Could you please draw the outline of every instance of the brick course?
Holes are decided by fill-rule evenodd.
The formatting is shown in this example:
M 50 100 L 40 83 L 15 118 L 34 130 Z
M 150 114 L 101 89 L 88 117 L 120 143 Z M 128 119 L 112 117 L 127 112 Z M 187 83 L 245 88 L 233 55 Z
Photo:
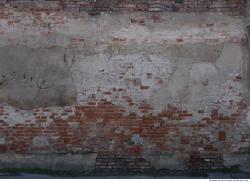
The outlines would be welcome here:
M 44 10 L 49 11 L 58 11 L 63 10 L 77 12 L 87 12 L 91 15 L 97 15 L 101 12 L 109 12 L 132 11 L 157 12 L 222 12 L 232 14 L 238 14 L 243 11 L 245 2 L 245 0 L 125 0 L 96 0 L 98 1 L 90 0 L 73 0 L 75 1 L 67 0 L 44 0 L 40 1 L 28 0 L 0 0 L 0 7 L 9 6 L 19 9 L 26 9 L 38 11 Z

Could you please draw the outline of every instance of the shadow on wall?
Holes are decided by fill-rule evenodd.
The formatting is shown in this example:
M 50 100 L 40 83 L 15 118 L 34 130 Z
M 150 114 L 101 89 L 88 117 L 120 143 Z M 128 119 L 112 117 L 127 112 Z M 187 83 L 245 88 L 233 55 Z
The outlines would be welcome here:
M 76 90 L 71 78 L 70 66 L 65 63 L 65 51 L 63 47 L 43 48 L 31 48 L 19 45 L 14 46 L 0 47 L 0 102 L 4 102 L 16 107 L 23 109 L 31 109 L 39 107 L 60 106 L 70 105 L 76 101 Z

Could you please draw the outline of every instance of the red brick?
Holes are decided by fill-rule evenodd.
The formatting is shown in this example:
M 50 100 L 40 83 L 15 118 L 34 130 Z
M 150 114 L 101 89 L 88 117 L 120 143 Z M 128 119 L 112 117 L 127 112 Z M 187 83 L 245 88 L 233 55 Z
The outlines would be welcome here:
M 226 132 L 225 131 L 221 131 L 218 133 L 218 137 L 219 141 L 225 141 L 226 139 Z

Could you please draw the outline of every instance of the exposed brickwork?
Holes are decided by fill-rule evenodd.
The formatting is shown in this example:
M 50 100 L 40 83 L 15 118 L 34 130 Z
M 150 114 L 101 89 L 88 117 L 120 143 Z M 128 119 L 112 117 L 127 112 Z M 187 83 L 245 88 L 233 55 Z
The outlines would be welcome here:
M 225 141 L 226 139 L 226 132 L 224 131 L 220 131 L 218 137 L 220 142 L 221 141 Z
M 237 14 L 242 11 L 246 0 L 125 0 L 96 0 L 98 1 L 90 0 L 76 0 L 72 1 L 66 0 L 45 0 L 39 1 L 27 0 L 23 1 L 15 0 L 0 0 L 0 6 L 7 6 L 9 5 L 21 10 L 22 9 L 26 9 L 38 11 L 44 10 L 53 11 L 64 10 L 68 11 L 81 12 L 87 12 L 91 15 L 97 15 L 101 12 L 108 12 L 131 11 L 158 12 L 205 12 L 209 11 L 216 12 L 223 12 L 233 14 Z
M 133 172 L 140 171 L 147 171 L 151 169 L 152 168 L 150 163 L 146 161 L 143 157 L 130 155 L 122 155 L 116 154 L 118 155 L 110 154 L 101 154 L 97 157 L 96 162 L 95 170 L 98 172 L 102 172 L 102 171 L 106 172 L 108 170 L 111 172 L 120 172 L 135 171 Z
M 238 110 L 233 114 L 229 116 L 223 116 L 216 110 L 211 113 L 211 115 L 194 124 L 185 121 L 191 117 L 193 112 L 186 111 L 169 105 L 165 110 L 155 116 L 150 113 L 150 107 L 141 105 L 140 109 L 146 114 L 140 117 L 134 113 L 127 115 L 123 113 L 123 109 L 105 101 L 98 103 L 93 102 L 88 105 L 65 108 L 60 114 L 52 112 L 49 108 L 38 109 L 33 111 L 35 118 L 35 123 L 28 121 L 24 124 L 18 124 L 14 126 L 10 126 L 3 120 L 0 121 L 0 132 L 5 135 L 5 144 L 0 144 L 0 153 L 47 153 L 51 152 L 62 153 L 98 153 L 99 155 L 96 161 L 96 170 L 103 170 L 107 169 L 117 171 L 143 171 L 152 168 L 149 162 L 145 161 L 141 156 L 146 154 L 170 152 L 171 153 L 181 152 L 190 155 L 190 161 L 187 161 L 187 165 L 191 164 L 189 169 L 198 168 L 196 169 L 218 168 L 223 166 L 222 162 L 219 163 L 215 155 L 220 155 L 225 151 L 230 150 L 231 146 L 230 140 L 227 140 L 225 132 L 220 130 L 223 128 L 235 127 L 245 106 L 240 104 Z M 206 130 L 213 130 L 213 133 L 218 133 L 218 139 L 219 145 L 214 145 L 215 141 L 211 141 L 206 134 L 201 131 Z M 1 106 L 0 115 L 2 119 L 9 115 Z M 244 135 L 240 136 L 245 140 L 249 140 L 249 136 Z M 138 138 L 134 140 L 133 136 L 141 137 L 143 141 Z M 39 136 L 38 143 L 33 139 Z M 190 131 L 188 135 L 183 132 L 186 130 Z M 47 122 L 52 123 L 46 127 Z
M 196 24 L 191 21 L 193 26 L 186 26 L 182 21 L 177 27 L 164 30 L 171 18 L 155 13 L 160 12 L 221 12 L 233 14 L 240 14 L 243 1 L 237 0 L 228 1 L 190 0 L 170 1 L 166 0 L 136 1 L 99 1 L 95 2 L 78 0 L 72 1 L 16 1 L 0 0 L 0 35 L 1 45 L 17 45 L 30 46 L 32 51 L 37 47 L 45 47 L 49 50 L 58 45 L 63 47 L 57 56 L 61 57 L 60 63 L 55 64 L 72 71 L 69 80 L 79 81 L 72 86 L 78 87 L 77 96 L 70 98 L 74 103 L 67 106 L 63 101 L 54 107 L 49 107 L 46 103 L 40 107 L 36 107 L 29 110 L 23 110 L 21 103 L 18 99 L 10 99 L 8 104 L 0 103 L 0 154 L 47 154 L 78 155 L 97 154 L 94 167 L 96 171 L 145 171 L 157 168 L 165 168 L 168 162 L 182 169 L 201 170 L 225 167 L 223 155 L 229 153 L 248 152 L 250 137 L 247 123 L 250 119 L 248 101 L 244 99 L 242 88 L 245 80 L 241 65 L 243 54 L 241 49 L 247 38 L 245 32 L 240 28 L 242 24 L 228 16 L 225 21 L 217 22 L 211 18 Z M 91 15 L 98 15 L 102 12 L 117 12 L 128 11 L 155 12 L 149 15 L 141 17 L 137 14 L 121 21 L 125 24 L 120 24 L 109 19 L 99 20 L 85 15 L 79 22 L 71 16 L 67 17 L 67 11 L 80 12 L 87 12 Z M 34 78 L 22 73 L 21 81 L 30 87 L 40 86 L 36 96 L 42 90 L 51 89 L 33 82 Z M 1 77 L 0 88 L 4 87 L 6 82 L 18 79 L 13 71 Z M 232 56 L 230 46 L 239 48 L 240 56 L 228 61 Z M 115 31 L 107 34 L 110 25 L 105 21 L 115 23 Z M 157 103 L 152 99 L 162 87 Z M 164 107 L 156 108 L 164 99 Z M 163 28 L 157 31 L 151 29 L 158 26 Z M 59 72 L 59 76 L 66 77 L 64 72 Z M 175 71 L 185 66 L 189 68 L 179 71 Z M 99 34 L 91 34 L 97 30 L 101 29 Z M 16 33 L 20 33 L 19 37 L 12 36 Z M 101 56 L 110 58 L 103 61 Z M 13 60 L 20 61 L 11 54 Z M 174 83 L 175 79 L 179 81 L 178 85 Z M 98 64 L 91 64 L 98 59 Z M 226 71 L 219 76 L 219 71 Z M 155 156 L 153 160 L 146 157 Z M 179 85 L 183 86 L 183 90 L 179 89 Z M 164 96 L 172 94 L 168 99 Z M 38 78 L 39 83 L 45 83 Z M 205 99 L 205 104 L 199 107 Z M 223 63 L 224 59 L 230 64 Z M 215 78 L 220 81 L 214 83 Z M 171 86 L 174 90 L 167 90 Z M 187 102 L 185 97 L 190 97 Z M 88 18 L 92 18 L 89 24 Z M 232 21 L 232 27 L 228 19 Z M 225 66 L 224 70 L 219 66 Z M 176 60 L 177 64 L 170 59 Z M 92 26 L 96 28 L 87 29 Z
M 190 158 L 189 165 L 190 163 L 190 168 L 194 170 L 199 170 L 216 169 L 223 168 L 223 160 L 222 155 L 215 154 L 211 155 L 194 155 L 196 154 L 190 156 Z

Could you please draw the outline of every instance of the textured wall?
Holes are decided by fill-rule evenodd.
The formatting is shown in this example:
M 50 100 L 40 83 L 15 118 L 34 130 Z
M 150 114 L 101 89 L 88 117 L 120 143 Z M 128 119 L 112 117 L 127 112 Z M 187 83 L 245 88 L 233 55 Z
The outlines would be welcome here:
M 0 5 L 2 4 L 4 6 L 9 5 L 13 7 L 18 9 L 41 10 L 49 10 L 47 11 L 61 10 L 72 11 L 76 13 L 79 12 L 87 12 L 91 15 L 98 15 L 102 12 L 109 12 L 132 11 L 155 12 L 205 12 L 209 11 L 214 12 L 222 12 L 232 14 L 239 14 L 244 9 L 243 7 L 246 1 L 247 0 L 73 0 L 75 1 L 67 0 L 0 0 Z
M 75 15 L 69 12 L 36 10 L 29 10 L 5 5 L 1 7 L 0 16 L 0 162 L 0 168 L 25 167 L 40 167 L 56 169 L 109 170 L 125 170 L 170 169 L 174 170 L 220 168 L 239 165 L 242 170 L 249 171 L 250 115 L 248 99 L 249 86 L 248 39 L 243 17 L 206 13 L 195 14 L 191 13 L 153 13 L 137 12 L 126 14 L 104 14 L 96 17 L 90 16 L 86 13 Z M 59 1 L 49 1 L 55 4 Z M 35 3 L 44 3 L 42 0 Z

